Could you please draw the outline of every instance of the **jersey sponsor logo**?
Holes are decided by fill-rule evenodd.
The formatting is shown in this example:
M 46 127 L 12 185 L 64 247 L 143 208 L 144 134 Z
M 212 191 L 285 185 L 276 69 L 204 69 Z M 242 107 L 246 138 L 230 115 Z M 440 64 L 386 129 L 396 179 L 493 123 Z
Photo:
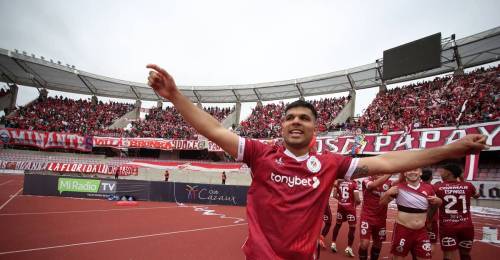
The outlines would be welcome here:
M 319 160 L 314 156 L 311 156 L 307 161 L 307 166 L 308 170 L 312 172 L 312 173 L 316 173 L 320 171 L 321 169 L 321 164 Z
M 291 189 L 295 186 L 300 186 L 311 187 L 315 189 L 320 185 L 320 181 L 317 177 L 309 178 L 301 178 L 297 176 L 285 176 L 277 174 L 276 174 L 272 172 L 271 175 L 271 180 L 274 182 L 279 183 L 283 183 L 287 184 Z
M 354 215 L 350 214 L 347 215 L 347 220 L 350 221 L 355 221 L 356 219 L 356 217 Z
M 456 244 L 456 242 L 454 238 L 450 237 L 443 237 L 441 240 L 441 244 L 444 246 L 449 246 L 447 247 L 455 246 Z

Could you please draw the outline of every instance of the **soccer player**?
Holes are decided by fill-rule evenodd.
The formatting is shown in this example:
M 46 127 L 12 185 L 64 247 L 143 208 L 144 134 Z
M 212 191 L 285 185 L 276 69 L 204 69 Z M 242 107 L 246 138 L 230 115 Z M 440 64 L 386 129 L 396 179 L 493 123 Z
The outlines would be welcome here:
M 439 219 L 439 215 L 436 207 L 429 208 L 426 224 L 427 231 L 428 233 L 432 248 L 432 252 L 436 252 L 434 246 L 438 241 L 439 228 L 438 223 Z M 423 168 L 422 171 L 421 180 L 430 185 L 433 179 L 433 174 L 432 170 L 428 168 Z
M 445 146 L 416 151 L 398 151 L 372 157 L 354 159 L 326 151 L 321 154 L 311 150 L 309 146 L 315 130 L 317 113 L 313 105 L 307 102 L 299 100 L 291 103 L 285 109 L 285 114 L 281 124 L 282 145 L 268 145 L 256 140 L 240 137 L 224 127 L 214 118 L 191 102 L 177 87 L 172 77 L 164 69 L 151 64 L 146 67 L 153 70 L 149 72 L 148 83 L 158 95 L 170 101 L 187 122 L 193 126 L 199 133 L 218 145 L 226 152 L 238 160 L 246 163 L 252 171 L 252 182 L 247 195 L 248 238 L 242 248 L 247 259 L 315 259 L 316 247 L 322 224 L 321 216 L 326 206 L 335 179 L 344 178 L 348 180 L 372 175 L 398 172 L 436 163 L 444 159 L 462 157 L 467 153 L 477 152 L 486 148 L 484 135 L 469 135 Z
M 329 203 L 327 203 L 327 205 L 324 211 L 323 216 L 323 226 L 320 237 L 319 237 L 317 253 L 316 257 L 319 259 L 320 253 L 320 248 L 326 248 L 325 242 L 325 238 L 327 235 L 331 226 L 332 220 L 332 216 L 331 209 L 329 205 Z
M 371 238 L 373 242 L 370 252 L 370 259 L 377 260 L 380 254 L 383 242 L 386 238 L 387 205 L 380 205 L 379 201 L 383 193 L 387 191 L 393 185 L 397 183 L 388 179 L 392 176 L 388 174 L 381 176 L 372 176 L 363 180 L 362 182 L 363 198 L 360 221 L 360 243 L 358 251 L 359 257 L 362 260 L 368 259 L 368 250 Z
M 355 257 L 352 248 L 354 239 L 356 222 L 356 205 L 360 204 L 360 201 L 358 189 L 356 181 L 336 180 L 334 187 L 334 194 L 338 201 L 337 215 L 337 219 L 336 224 L 333 231 L 332 238 L 331 249 L 333 252 L 337 252 L 336 242 L 338 234 L 343 222 L 347 221 L 349 226 L 348 237 L 348 245 L 345 250 L 346 256 Z
M 462 169 L 458 164 L 452 163 L 448 163 L 438 167 L 437 171 L 442 178 L 443 182 L 435 184 L 434 189 L 438 197 L 442 199 L 443 203 L 439 210 L 439 230 L 441 247 L 443 251 L 444 259 L 453 259 L 457 252 L 457 248 L 461 260 L 467 260 L 471 259 L 470 252 L 472 248 L 474 237 L 474 227 L 470 212 L 470 201 L 472 197 L 476 198 L 480 196 L 473 185 L 469 182 L 459 180 L 462 174 Z
M 381 197 L 380 204 L 386 205 L 395 197 L 398 210 L 393 232 L 391 251 L 393 255 L 393 259 L 403 259 L 410 251 L 418 259 L 432 259 L 431 249 L 431 245 L 426 228 L 427 212 L 430 207 L 436 207 L 441 204 L 441 200 L 435 196 L 432 185 L 422 182 L 420 178 L 422 172 L 420 168 L 404 172 L 404 180 L 391 188 Z

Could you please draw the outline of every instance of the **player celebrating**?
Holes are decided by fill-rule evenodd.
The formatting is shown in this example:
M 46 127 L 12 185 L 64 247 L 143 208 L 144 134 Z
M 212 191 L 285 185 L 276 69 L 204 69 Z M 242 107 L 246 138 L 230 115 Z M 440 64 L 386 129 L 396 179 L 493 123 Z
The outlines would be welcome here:
M 443 182 L 434 185 L 436 195 L 444 201 L 439 210 L 439 230 L 441 246 L 443 251 L 444 259 L 452 259 L 458 249 L 461 260 L 467 260 L 471 259 L 470 252 L 472 248 L 474 236 L 474 228 L 470 212 L 470 200 L 472 197 L 476 198 L 480 195 L 476 191 L 475 187 L 469 182 L 459 180 L 463 171 L 460 166 L 454 163 L 450 163 L 438 167 L 437 171 L 442 178 Z
M 359 258 L 365 260 L 368 258 L 368 248 L 370 244 L 370 238 L 373 242 L 370 252 L 370 259 L 377 260 L 379 256 L 382 247 L 382 243 L 386 238 L 387 205 L 380 205 L 379 201 L 383 193 L 387 191 L 394 183 L 388 179 L 392 176 L 390 174 L 382 176 L 373 176 L 363 180 L 362 182 L 363 200 L 361 211 L 360 226 L 360 245 L 358 250 Z
M 430 242 L 431 242 L 431 247 L 433 253 L 435 250 L 434 246 L 438 241 L 439 228 L 438 223 L 439 219 L 439 215 L 436 207 L 431 207 L 428 212 L 427 220 L 426 222 L 426 226 Z M 423 168 L 422 171 L 421 180 L 430 185 L 433 179 L 433 174 L 432 170 L 428 168 Z
M 330 207 L 328 203 L 323 214 L 323 226 L 320 237 L 319 236 L 317 255 L 317 259 L 319 259 L 320 253 L 320 248 L 326 248 L 325 242 L 325 238 L 327 235 L 331 226 L 332 220 L 332 215 Z
M 410 251 L 419 259 L 431 259 L 431 246 L 428 234 L 425 226 L 427 218 L 427 212 L 430 207 L 436 207 L 441 204 L 441 200 L 435 196 L 432 185 L 422 182 L 420 178 L 423 171 L 419 168 L 403 173 L 404 180 L 397 185 L 389 189 L 381 198 L 380 204 L 387 205 L 395 196 L 398 210 L 393 232 L 391 252 L 393 255 L 393 259 L 403 259 Z
M 445 146 L 416 151 L 396 151 L 372 157 L 354 159 L 328 152 L 318 153 L 310 149 L 309 145 L 314 134 L 316 125 L 317 113 L 313 105 L 300 99 L 286 106 L 281 125 L 283 144 L 271 146 L 249 138 L 240 137 L 224 127 L 214 118 L 192 103 L 177 87 L 172 77 L 164 69 L 151 64 L 146 67 L 153 70 L 149 72 L 148 83 L 158 95 L 170 101 L 187 122 L 195 128 L 199 133 L 218 145 L 226 152 L 238 160 L 246 163 L 252 171 L 252 182 L 247 195 L 248 238 L 242 247 L 247 259 L 315 259 L 318 236 L 321 230 L 322 222 L 320 217 L 326 206 L 335 179 L 343 178 L 347 179 L 365 177 L 371 175 L 398 172 L 436 163 L 445 159 L 462 157 L 467 153 L 478 152 L 485 148 L 486 137 L 482 135 L 469 135 Z
M 337 215 L 337 219 L 336 224 L 333 231 L 332 238 L 331 249 L 333 252 L 337 252 L 336 241 L 338 234 L 343 222 L 347 221 L 349 225 L 348 238 L 348 245 L 345 251 L 346 255 L 354 258 L 354 254 L 352 248 L 354 238 L 356 222 L 356 205 L 360 204 L 359 194 L 357 185 L 356 181 L 336 180 L 334 187 L 334 194 L 338 201 Z

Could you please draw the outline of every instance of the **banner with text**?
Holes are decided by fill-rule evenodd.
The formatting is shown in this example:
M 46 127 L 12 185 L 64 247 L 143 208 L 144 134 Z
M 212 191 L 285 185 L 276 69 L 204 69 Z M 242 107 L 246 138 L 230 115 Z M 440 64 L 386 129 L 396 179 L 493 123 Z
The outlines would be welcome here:
M 489 150 L 500 150 L 500 137 L 498 134 L 500 130 L 500 121 L 485 123 L 457 127 L 447 127 L 428 129 L 415 129 L 410 134 L 402 131 L 396 132 L 391 132 L 386 135 L 378 134 L 368 134 L 356 136 L 322 137 L 317 137 L 317 150 L 320 152 L 324 150 L 328 150 L 332 152 L 344 154 L 378 154 L 391 151 L 404 150 L 415 150 L 436 147 L 450 143 L 459 139 L 467 134 L 484 134 L 487 138 L 487 144 L 491 146 Z
M 53 148 L 75 150 L 90 152 L 92 149 L 92 137 L 86 136 L 81 136 L 76 134 L 52 132 L 36 131 L 8 128 L 0 128 L 0 143 L 12 145 L 33 146 L 42 149 L 48 149 Z
M 320 153 L 324 150 L 344 154 L 378 154 L 391 151 L 421 149 L 435 147 L 453 142 L 468 134 L 484 134 L 487 138 L 487 144 L 490 145 L 490 150 L 500 150 L 500 138 L 498 134 L 500 130 L 500 121 L 456 127 L 444 127 L 438 128 L 416 129 L 410 132 L 399 131 L 395 132 L 390 132 L 385 135 L 379 133 L 354 135 L 325 136 L 317 137 L 317 149 Z M 25 145 L 37 147 L 42 149 L 57 148 L 70 149 L 84 151 L 91 151 L 92 147 L 102 147 L 140 149 L 179 150 L 207 150 L 213 152 L 223 152 L 221 148 L 213 142 L 206 140 L 175 140 L 155 138 L 133 138 L 95 137 L 83 137 L 78 135 L 52 132 L 45 132 L 3 128 L 0 132 L 0 139 L 4 144 Z M 278 139 L 259 140 L 269 144 L 276 143 Z
M 138 167 L 132 166 L 113 166 L 102 164 L 95 164 L 73 163 L 60 163 L 48 162 L 45 170 L 57 172 L 66 172 L 87 173 L 106 174 L 110 175 L 114 175 L 118 171 L 120 176 L 138 175 Z
M 207 149 L 212 152 L 220 152 L 223 150 L 214 143 L 210 141 L 204 140 L 174 140 L 155 138 L 125 138 L 103 137 L 99 137 L 95 136 L 93 139 L 93 146 L 96 147 L 128 148 L 131 149 L 145 149 L 174 150 L 202 150 Z

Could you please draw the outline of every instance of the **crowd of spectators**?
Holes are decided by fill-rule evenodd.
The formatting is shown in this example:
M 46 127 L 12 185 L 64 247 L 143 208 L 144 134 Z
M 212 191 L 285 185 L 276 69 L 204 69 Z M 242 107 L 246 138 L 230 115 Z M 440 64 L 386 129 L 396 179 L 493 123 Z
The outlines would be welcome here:
M 17 128 L 31 130 L 49 131 L 80 134 L 81 135 L 93 135 L 106 128 L 123 115 L 133 109 L 133 105 L 113 102 L 107 103 L 99 102 L 94 104 L 89 100 L 74 100 L 60 96 L 54 97 L 41 97 L 24 107 L 19 108 L 13 116 L 9 116 L 6 120 L 6 127 Z
M 197 131 L 186 122 L 174 107 L 166 107 L 165 109 L 155 108 L 150 110 L 149 114 L 146 115 L 145 120 L 136 121 L 132 122 L 132 127 L 128 130 L 121 131 L 123 136 L 132 137 L 149 137 L 171 139 L 182 139 L 193 140 L 197 139 Z M 204 110 L 208 113 L 215 117 L 221 123 L 229 114 L 233 112 L 233 109 L 229 108 L 212 107 L 204 108 Z
M 500 114 L 500 66 L 487 69 L 481 68 L 461 76 L 452 76 L 438 77 L 433 80 L 380 92 L 358 120 L 351 120 L 341 125 L 332 123 L 339 113 L 350 100 L 350 96 L 338 98 L 329 98 L 310 101 L 318 111 L 317 126 L 317 133 L 333 131 L 339 128 L 360 128 L 365 132 L 381 132 L 403 130 L 411 128 L 430 128 L 499 120 Z M 113 102 L 107 103 L 100 102 L 94 103 L 89 100 L 74 100 L 60 96 L 52 97 L 42 97 L 24 107 L 19 108 L 14 114 L 2 120 L 6 127 L 34 130 L 73 133 L 83 135 L 90 135 L 124 137 L 148 137 L 172 139 L 197 139 L 197 132 L 188 124 L 183 119 L 174 107 L 158 108 L 151 109 L 144 120 L 132 121 L 129 129 L 107 129 L 114 121 L 133 109 L 133 105 Z M 275 138 L 281 136 L 281 122 L 286 104 L 282 102 L 258 105 L 252 111 L 251 115 L 238 126 L 236 130 L 240 135 L 253 138 Z M 234 110 L 230 108 L 210 107 L 203 109 L 221 122 Z M 0 89 L 0 96 L 5 95 L 8 90 Z
M 487 69 L 481 68 L 461 76 L 448 76 L 435 78 L 434 80 L 393 89 L 378 93 L 375 99 L 368 107 L 364 113 L 358 120 L 354 127 L 359 127 L 368 132 L 378 132 L 403 130 L 413 128 L 429 128 L 459 125 L 498 120 L 500 113 L 500 88 L 500 66 Z
M 242 121 L 238 130 L 240 135 L 253 138 L 273 138 L 281 136 L 281 121 L 284 115 L 285 104 L 282 101 L 278 103 L 272 103 L 265 105 L 258 105 L 253 109 L 251 114 L 246 120 Z M 332 122 L 338 114 L 349 101 L 351 96 L 346 97 L 336 98 L 329 98 L 310 101 L 316 109 L 318 114 L 317 123 L 317 132 L 328 132 L 338 127 Z

